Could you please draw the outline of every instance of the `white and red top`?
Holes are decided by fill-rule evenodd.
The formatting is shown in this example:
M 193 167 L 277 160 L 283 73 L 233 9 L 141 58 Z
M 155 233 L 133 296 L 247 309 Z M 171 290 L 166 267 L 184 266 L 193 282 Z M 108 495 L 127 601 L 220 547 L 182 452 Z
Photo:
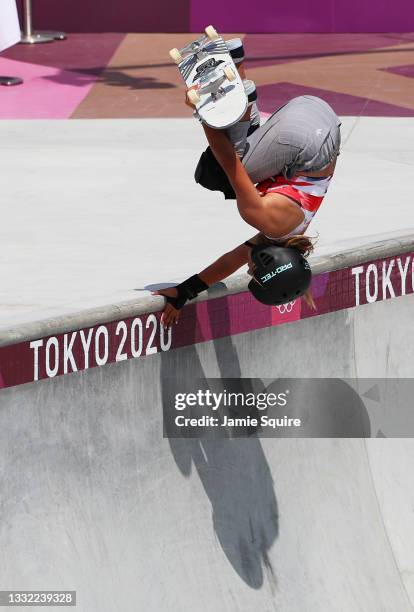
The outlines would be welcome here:
M 278 193 L 292 199 L 302 210 L 304 214 L 304 218 L 302 223 L 287 235 L 279 238 L 284 239 L 295 235 L 304 233 L 320 206 L 327 192 L 332 175 L 325 177 L 315 177 L 297 176 L 290 180 L 285 178 L 283 174 L 266 180 L 258 184 L 257 188 L 262 194 L 273 193 Z

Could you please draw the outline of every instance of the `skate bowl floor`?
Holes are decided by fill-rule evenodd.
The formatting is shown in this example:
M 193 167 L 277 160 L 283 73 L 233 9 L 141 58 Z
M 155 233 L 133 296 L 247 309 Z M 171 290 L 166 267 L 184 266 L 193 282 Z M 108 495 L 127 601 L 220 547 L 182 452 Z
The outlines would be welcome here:
M 313 259 L 313 291 L 318 308 L 315 314 L 298 301 L 283 308 L 259 307 L 246 292 L 246 277 L 235 278 L 184 309 L 182 320 L 170 334 L 159 326 L 161 299 L 145 297 L 145 302 L 119 304 L 6 330 L 0 337 L 0 472 L 0 573 L 2 590 L 76 590 L 77 609 L 83 612 L 142 611 L 166 612 L 261 611 L 303 612 L 408 611 L 414 608 L 414 533 L 412 525 L 414 443 L 395 411 L 399 398 L 382 393 L 381 381 L 412 378 L 413 252 L 412 234 Z M 226 381 L 249 380 L 265 386 L 289 380 L 301 390 L 300 413 L 310 418 L 329 395 L 339 412 L 350 404 L 362 429 L 345 428 L 340 435 L 333 419 L 320 432 L 310 429 L 297 436 L 167 437 L 175 393 L 207 379 Z

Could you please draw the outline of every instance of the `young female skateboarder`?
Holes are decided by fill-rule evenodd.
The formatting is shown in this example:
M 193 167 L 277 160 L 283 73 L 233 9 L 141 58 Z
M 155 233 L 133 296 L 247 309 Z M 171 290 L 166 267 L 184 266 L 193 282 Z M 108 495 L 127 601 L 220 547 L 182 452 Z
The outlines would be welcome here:
M 195 175 L 196 182 L 209 189 L 222 191 L 226 199 L 235 198 L 240 216 L 258 232 L 253 238 L 225 254 L 202 271 L 175 287 L 161 290 L 155 293 L 167 297 L 167 303 L 162 316 L 163 325 L 169 326 L 178 320 L 180 311 L 184 304 L 212 285 L 227 277 L 246 264 L 252 279 L 248 288 L 259 302 L 270 304 L 282 304 L 303 295 L 311 305 L 312 299 L 308 291 L 312 275 L 306 258 L 313 250 L 312 240 L 303 235 L 322 202 L 334 172 L 340 145 L 340 121 L 330 106 L 320 98 L 305 95 L 295 98 L 274 112 L 264 125 L 259 127 L 257 108 L 254 99 L 254 83 L 246 80 L 245 85 L 250 103 L 248 111 L 239 123 L 226 130 L 215 130 L 203 124 L 209 147 L 200 158 Z M 234 59 L 239 60 L 239 73 L 245 78 L 243 63 L 244 53 L 240 40 L 228 43 Z

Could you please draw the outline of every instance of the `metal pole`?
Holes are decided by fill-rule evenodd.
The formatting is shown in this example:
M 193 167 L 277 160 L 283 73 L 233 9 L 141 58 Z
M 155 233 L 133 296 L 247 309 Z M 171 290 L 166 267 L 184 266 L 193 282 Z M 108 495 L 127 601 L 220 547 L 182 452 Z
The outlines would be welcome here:
M 62 32 L 37 32 L 33 31 L 32 20 L 32 0 L 23 0 L 23 30 L 20 42 L 27 44 L 34 44 L 51 42 L 55 40 L 63 40 L 66 38 L 66 34 Z

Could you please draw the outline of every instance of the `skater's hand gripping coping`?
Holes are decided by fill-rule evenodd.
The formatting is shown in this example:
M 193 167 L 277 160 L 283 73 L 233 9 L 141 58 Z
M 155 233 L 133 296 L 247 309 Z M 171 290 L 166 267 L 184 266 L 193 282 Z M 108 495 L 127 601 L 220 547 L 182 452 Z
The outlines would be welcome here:
M 169 328 L 175 323 L 177 323 L 181 313 L 181 311 L 174 308 L 172 304 L 166 302 L 161 318 L 161 323 L 164 327 Z M 178 294 L 177 290 L 174 286 L 170 288 L 167 288 L 153 292 L 153 295 L 159 295 L 165 297 L 169 297 L 176 298 Z

